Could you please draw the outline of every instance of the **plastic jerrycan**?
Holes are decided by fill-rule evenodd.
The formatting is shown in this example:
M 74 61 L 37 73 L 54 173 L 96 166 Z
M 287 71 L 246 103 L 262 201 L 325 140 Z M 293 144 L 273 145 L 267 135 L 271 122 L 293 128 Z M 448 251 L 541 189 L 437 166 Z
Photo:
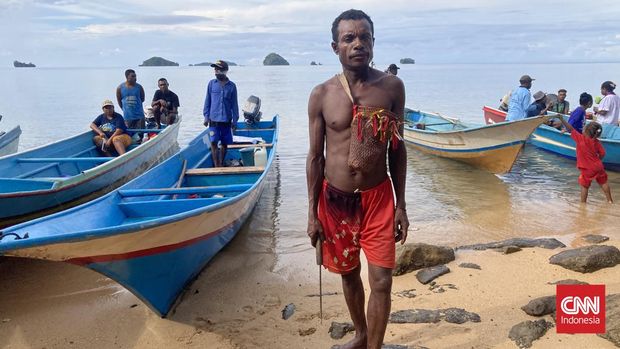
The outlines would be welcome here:
M 258 147 L 254 153 L 254 166 L 260 166 L 265 167 L 267 163 L 267 154 L 266 147 L 262 146 L 263 147 Z

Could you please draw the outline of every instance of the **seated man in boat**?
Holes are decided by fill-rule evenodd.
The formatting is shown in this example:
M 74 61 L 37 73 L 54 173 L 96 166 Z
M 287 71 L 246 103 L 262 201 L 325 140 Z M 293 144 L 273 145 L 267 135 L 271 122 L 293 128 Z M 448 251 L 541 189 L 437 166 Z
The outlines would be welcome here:
M 405 205 L 406 151 L 402 138 L 405 92 L 403 82 L 396 76 L 387 74 L 370 67 L 373 56 L 374 28 L 370 17 L 360 10 L 348 10 L 339 15 L 332 24 L 332 49 L 338 55 L 343 72 L 315 87 L 310 95 L 308 106 L 310 143 L 306 164 L 309 207 L 307 233 L 313 246 L 322 251 L 322 265 L 330 271 L 341 275 L 346 303 L 356 331 L 353 340 L 341 347 L 379 349 L 383 341 L 391 305 L 392 270 L 395 266 L 395 243 L 406 239 L 409 224 Z M 366 317 L 364 287 L 361 279 L 360 250 L 366 254 L 371 292 Z
M 169 84 L 166 78 L 160 78 L 158 81 L 158 89 L 155 93 L 151 104 L 158 127 L 160 129 L 162 121 L 166 125 L 172 124 L 177 120 L 178 108 L 180 105 L 178 96 L 168 88 Z
M 534 101 L 526 110 L 526 117 L 535 117 L 541 115 L 545 115 L 547 111 L 551 108 L 553 104 L 546 102 L 546 95 L 543 91 L 538 91 L 533 95 Z
M 114 111 L 114 103 L 110 100 L 105 100 L 102 104 L 103 113 L 98 116 L 91 124 L 90 127 L 96 135 L 92 138 L 98 149 L 100 149 L 105 156 L 112 156 L 111 150 L 114 149 L 119 156 L 126 152 L 126 148 L 131 145 L 132 141 L 131 137 L 126 132 L 127 128 L 124 120 L 122 116 Z
M 558 92 L 557 97 L 557 101 L 550 110 L 550 111 L 562 114 L 569 114 L 570 112 L 570 103 L 566 100 L 567 94 L 567 90 L 565 89 L 559 89 Z

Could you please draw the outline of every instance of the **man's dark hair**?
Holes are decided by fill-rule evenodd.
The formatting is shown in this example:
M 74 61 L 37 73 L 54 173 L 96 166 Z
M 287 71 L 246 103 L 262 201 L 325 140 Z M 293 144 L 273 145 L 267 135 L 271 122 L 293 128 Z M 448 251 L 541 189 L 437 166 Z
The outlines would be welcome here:
M 616 86 L 616 84 L 611 81 L 606 81 L 602 83 L 601 88 L 607 90 L 608 92 L 612 92 L 615 90 Z
M 566 93 L 567 93 L 567 90 L 565 89 L 560 89 L 559 91 L 558 89 L 558 94 L 563 92 Z
M 161 77 L 163 78 L 158 79 L 158 83 L 162 81 L 166 82 L 167 83 L 168 83 L 166 78 Z
M 132 69 L 127 69 L 125 72 L 125 77 L 128 78 L 128 76 L 132 73 L 136 74 L 134 73 L 136 72 Z
M 580 95 L 579 102 L 581 106 L 585 106 L 589 104 L 589 103 L 593 103 L 593 96 L 585 92 Z
M 361 20 L 366 19 L 369 23 L 371 28 L 371 32 L 374 38 L 374 25 L 372 21 L 368 15 L 364 11 L 353 9 L 351 9 L 341 13 L 338 17 L 336 17 L 332 24 L 332 38 L 334 42 L 338 42 L 338 26 L 341 20 Z

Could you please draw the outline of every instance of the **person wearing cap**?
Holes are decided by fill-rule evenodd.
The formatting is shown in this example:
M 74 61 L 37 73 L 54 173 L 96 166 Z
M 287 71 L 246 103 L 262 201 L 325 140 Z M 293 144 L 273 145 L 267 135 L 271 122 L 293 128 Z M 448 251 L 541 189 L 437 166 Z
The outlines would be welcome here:
M 617 85 L 611 81 L 604 81 L 601 86 L 601 93 L 604 97 L 599 104 L 599 106 L 594 108 L 597 122 L 601 124 L 608 124 L 618 126 L 620 113 L 620 97 L 615 94 L 614 91 Z
M 530 87 L 531 89 L 533 79 L 528 75 L 523 75 L 520 79 L 520 86 L 512 92 L 508 106 L 508 112 L 506 118 L 507 121 L 513 121 L 523 119 L 526 117 L 526 111 L 530 105 L 531 98 Z
M 178 112 L 178 108 L 180 105 L 178 96 L 168 88 L 169 84 L 166 78 L 160 78 L 158 81 L 158 89 L 155 93 L 151 105 L 158 128 L 161 127 L 162 118 L 163 116 L 163 121 L 166 125 L 173 124 L 176 120 Z
M 125 72 L 126 81 L 122 83 L 117 87 L 116 94 L 118 104 L 123 111 L 123 115 L 127 128 L 140 129 L 144 129 L 145 125 L 145 120 L 143 106 L 145 99 L 145 93 L 143 87 L 137 83 L 137 77 L 136 72 L 132 69 L 127 69 Z M 138 133 L 139 140 L 142 138 L 142 134 Z
M 228 68 L 228 63 L 222 60 L 218 60 L 210 66 L 214 68 L 215 78 L 209 81 L 203 109 L 204 125 L 209 128 L 212 156 L 214 167 L 219 167 L 223 166 L 224 161 L 227 150 L 227 146 L 233 142 L 233 137 L 232 132 L 236 127 L 239 117 L 239 111 L 236 86 L 227 76 Z M 218 143 L 220 147 L 218 150 Z
M 533 117 L 545 114 L 553 104 L 546 102 L 546 94 L 542 91 L 538 91 L 533 95 L 534 101 L 526 110 L 526 117 Z
M 398 71 L 398 69 L 400 69 L 401 68 L 396 65 L 397 64 L 391 63 L 385 72 L 389 74 L 396 75 L 397 75 Z
M 105 156 L 112 156 L 112 146 L 118 155 L 122 155 L 126 152 L 126 148 L 131 145 L 132 141 L 131 137 L 126 132 L 127 129 L 124 118 L 119 114 L 114 111 L 114 103 L 110 100 L 105 100 L 102 104 L 103 113 L 96 117 L 91 124 L 90 127 L 95 134 L 93 141 L 97 147 Z

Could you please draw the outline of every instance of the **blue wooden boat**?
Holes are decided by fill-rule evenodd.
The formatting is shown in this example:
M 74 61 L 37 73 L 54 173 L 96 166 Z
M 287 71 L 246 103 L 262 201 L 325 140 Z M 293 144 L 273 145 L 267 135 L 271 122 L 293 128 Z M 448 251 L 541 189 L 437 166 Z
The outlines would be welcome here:
M 539 148 L 571 159 L 576 160 L 576 152 L 575 143 L 569 133 L 563 132 L 547 125 L 540 125 L 534 132 L 530 138 L 530 143 Z M 606 152 L 603 162 L 606 169 L 614 171 L 620 171 L 620 127 L 609 125 L 603 125 L 603 132 L 600 140 Z M 506 113 L 491 107 L 486 106 L 483 108 L 485 121 L 489 124 L 505 121 Z M 548 113 L 551 117 L 556 113 Z
M 251 146 L 265 148 L 268 155 L 265 166 L 250 166 L 213 168 L 207 131 L 202 132 L 186 148 L 132 181 L 104 196 L 77 207 L 0 231 L 0 255 L 34 258 L 72 263 L 92 269 L 116 281 L 134 294 L 160 316 L 166 316 L 186 284 L 192 281 L 211 258 L 231 240 L 251 213 L 261 194 L 266 183 L 265 178 L 274 159 L 278 135 L 278 116 L 271 121 L 263 121 L 251 127 L 239 124 L 236 135 L 262 138 L 266 142 Z M 240 150 L 248 144 L 230 145 L 227 158 L 240 158 Z
M 178 148 L 176 142 L 180 121 L 162 130 L 147 130 L 151 132 L 159 132 L 159 135 L 139 145 L 132 145 L 125 154 L 115 157 L 103 157 L 92 142 L 93 132 L 88 131 L 69 138 L 26 151 L 0 158 L 0 226 L 5 226 L 60 210 L 99 195 L 104 191 L 109 191 L 130 179 L 135 177 L 170 155 Z
M 17 126 L 12 129 L 6 132 L 0 130 L 0 157 L 11 154 L 17 152 L 19 142 L 19 138 L 21 134 L 21 130 L 19 126 Z
M 543 121 L 543 117 L 531 118 L 513 122 L 505 122 L 492 125 L 469 125 L 457 119 L 445 117 L 438 114 L 406 109 L 405 114 L 404 140 L 409 145 L 423 152 L 460 161 L 493 173 L 504 173 L 510 171 L 521 149 L 530 135 Z

